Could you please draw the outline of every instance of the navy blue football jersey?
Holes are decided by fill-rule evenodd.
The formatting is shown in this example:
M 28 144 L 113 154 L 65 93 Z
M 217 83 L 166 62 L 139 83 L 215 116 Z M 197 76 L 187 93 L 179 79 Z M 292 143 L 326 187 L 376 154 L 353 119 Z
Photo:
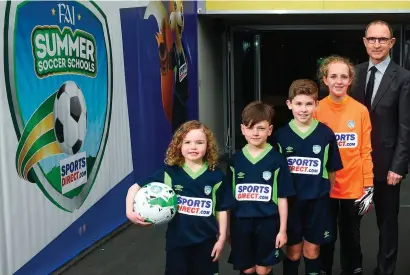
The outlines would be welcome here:
M 178 196 L 178 212 L 168 224 L 166 235 L 166 249 L 168 250 L 177 247 L 187 246 L 193 244 L 200 243 L 211 238 L 215 238 L 218 235 L 219 229 L 216 217 L 216 212 L 228 210 L 232 206 L 233 200 L 230 195 L 230 191 L 227 187 L 226 177 L 221 170 L 217 168 L 213 171 L 209 170 L 206 164 L 198 171 L 194 172 L 185 165 L 183 167 L 175 166 L 166 166 L 147 179 L 137 184 L 141 187 L 151 182 L 161 182 L 171 186 Z
M 246 145 L 242 150 L 235 153 L 231 158 L 227 172 L 227 178 L 230 183 L 231 191 L 236 202 L 232 212 L 233 216 L 241 218 L 266 217 L 278 214 L 278 198 L 283 198 L 295 195 L 291 176 L 288 169 L 285 158 L 268 143 L 264 151 L 256 159 L 251 156 Z
M 330 190 L 330 182 L 328 178 L 328 172 L 333 172 L 343 168 L 342 161 L 340 156 L 336 138 L 334 133 L 329 127 L 324 124 L 314 120 L 310 128 L 304 133 L 299 131 L 293 119 L 286 125 L 280 128 L 275 134 L 275 140 L 279 145 L 283 154 L 287 159 L 289 169 L 293 176 L 297 197 L 301 200 L 318 198 L 329 194 Z

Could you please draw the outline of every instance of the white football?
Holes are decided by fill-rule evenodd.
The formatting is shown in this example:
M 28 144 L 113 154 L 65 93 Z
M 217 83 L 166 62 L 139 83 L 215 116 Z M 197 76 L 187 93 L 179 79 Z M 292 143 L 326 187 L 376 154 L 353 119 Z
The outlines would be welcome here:
M 177 211 L 177 198 L 176 194 L 172 188 L 165 184 L 158 182 L 151 182 L 140 189 L 137 193 L 134 198 L 134 212 L 138 213 L 142 217 L 148 222 L 150 222 L 156 225 L 168 223 L 175 215 Z
M 64 153 L 71 155 L 76 154 L 81 148 L 85 139 L 87 127 L 87 110 L 84 96 L 79 86 L 73 81 L 66 81 L 60 88 L 57 93 L 54 104 L 54 129 L 56 137 L 60 147 Z

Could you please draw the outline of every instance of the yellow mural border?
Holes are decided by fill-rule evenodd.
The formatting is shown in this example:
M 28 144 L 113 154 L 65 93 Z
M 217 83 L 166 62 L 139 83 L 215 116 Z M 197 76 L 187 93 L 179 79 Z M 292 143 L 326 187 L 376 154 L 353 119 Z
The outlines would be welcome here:
M 352 0 L 342 1 L 331 0 L 313 1 L 306 0 L 298 1 L 289 0 L 287 1 L 279 1 L 274 0 L 268 1 L 238 1 L 216 0 L 206 0 L 205 3 L 206 12 L 223 11 L 233 13 L 236 11 L 243 13 L 247 11 L 251 12 L 254 11 L 300 11 L 336 11 L 345 12 L 347 11 L 358 12 L 362 11 L 367 12 L 375 11 L 379 12 L 383 11 L 390 12 L 400 12 L 405 10 L 410 11 L 410 1 L 356 1 Z

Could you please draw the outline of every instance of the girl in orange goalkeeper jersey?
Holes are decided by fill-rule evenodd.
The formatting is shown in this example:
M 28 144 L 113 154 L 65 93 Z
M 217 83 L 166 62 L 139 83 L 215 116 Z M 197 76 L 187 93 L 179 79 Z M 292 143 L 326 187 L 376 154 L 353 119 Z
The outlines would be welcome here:
M 335 133 L 344 168 L 336 172 L 336 178 L 330 194 L 332 211 L 332 232 L 337 232 L 338 226 L 341 247 L 340 255 L 342 275 L 363 274 L 362 265 L 362 257 L 360 241 L 360 226 L 362 215 L 367 212 L 372 201 L 373 191 L 373 165 L 371 155 L 371 123 L 367 108 L 348 95 L 348 90 L 354 79 L 354 68 L 350 61 L 340 56 L 331 56 L 323 60 L 319 70 L 319 78 L 329 90 L 329 96 L 321 100 L 315 114 L 316 119 L 329 126 Z M 329 244 L 321 246 L 322 274 L 332 274 L 333 256 L 337 234 L 335 234 Z

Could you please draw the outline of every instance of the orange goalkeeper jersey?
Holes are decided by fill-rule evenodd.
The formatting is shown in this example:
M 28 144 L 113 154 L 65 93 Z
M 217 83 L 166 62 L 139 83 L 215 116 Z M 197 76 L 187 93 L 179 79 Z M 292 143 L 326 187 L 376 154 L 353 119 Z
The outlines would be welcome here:
M 319 102 L 319 105 L 315 113 L 315 118 L 330 127 L 335 133 L 339 148 L 340 153 L 344 168 L 336 172 L 336 179 L 330 195 L 332 198 L 349 199 L 356 199 L 362 196 L 363 192 L 363 187 L 373 186 L 373 165 L 371 155 L 372 148 L 371 145 L 371 124 L 369 114 L 367 108 L 349 96 L 348 96 L 340 103 L 336 103 L 328 96 Z

